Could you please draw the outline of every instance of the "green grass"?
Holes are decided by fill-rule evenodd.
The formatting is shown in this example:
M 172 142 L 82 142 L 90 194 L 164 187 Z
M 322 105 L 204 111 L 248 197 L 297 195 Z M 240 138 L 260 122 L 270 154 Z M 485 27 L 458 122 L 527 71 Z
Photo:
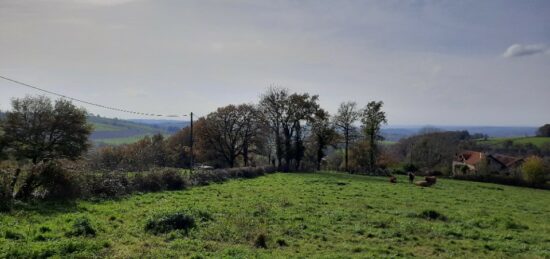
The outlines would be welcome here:
M 100 123 L 92 123 L 93 129 L 93 130 L 98 132 L 103 131 L 117 131 L 124 130 L 124 128 L 117 127 L 113 125 L 106 124 Z
M 486 140 L 481 140 L 478 142 L 482 144 L 495 145 L 502 145 L 505 141 L 509 140 L 513 142 L 515 145 L 515 143 L 524 144 L 530 143 L 538 147 L 540 147 L 544 144 L 546 143 L 550 143 L 550 137 L 517 137 L 515 138 L 493 138 Z
M 332 173 L 312 174 L 285 174 L 280 173 L 249 180 L 238 180 L 180 191 L 136 195 L 116 201 L 91 202 L 81 201 L 71 204 L 22 205 L 9 214 L 0 214 L 0 257 L 24 257 L 50 255 L 62 257 L 88 257 L 99 256 L 127 258 L 147 257 L 152 258 L 191 257 L 283 258 L 288 257 L 339 258 L 372 257 L 459 257 L 482 258 L 492 257 L 549 258 L 550 252 L 550 191 L 453 180 L 440 180 L 433 188 L 420 188 L 409 184 L 400 176 L 398 185 L 389 184 L 386 178 L 357 176 Z M 196 218 L 196 227 L 187 232 L 179 231 L 156 235 L 145 230 L 148 219 L 162 213 L 171 213 L 181 211 Z M 264 236 L 267 248 L 257 248 L 255 244 L 261 243 Z M 88 235 L 74 235 L 70 233 L 93 233 Z M 94 231 L 74 231 L 88 229 L 91 225 Z
M 144 135 L 138 135 L 127 137 L 115 138 L 97 139 L 93 141 L 99 144 L 101 143 L 109 145 L 118 145 L 129 144 L 134 143 L 144 138 L 148 134 Z

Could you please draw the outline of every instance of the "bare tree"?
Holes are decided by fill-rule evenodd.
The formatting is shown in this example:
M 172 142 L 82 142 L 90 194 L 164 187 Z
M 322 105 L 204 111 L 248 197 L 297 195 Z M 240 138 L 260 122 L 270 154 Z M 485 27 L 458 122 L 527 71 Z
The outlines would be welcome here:
M 382 125 L 387 123 L 387 121 L 385 113 L 382 109 L 383 103 L 382 101 L 377 102 L 373 101 L 369 102 L 363 111 L 361 120 L 363 124 L 364 133 L 367 138 L 369 145 L 369 169 L 372 174 L 376 168 L 376 158 L 378 154 L 377 141 L 380 140 L 384 140 L 380 133 Z
M 329 120 L 330 116 L 327 112 L 320 108 L 311 124 L 311 133 L 310 137 L 312 141 L 315 148 L 316 160 L 316 169 L 319 170 L 321 169 L 321 161 L 325 155 L 324 151 L 329 145 L 333 145 L 336 141 L 338 139 L 338 135 L 335 129 L 333 124 L 331 124 Z
M 263 135 L 261 131 L 263 127 L 263 120 L 261 114 L 255 106 L 248 104 L 242 104 L 237 107 L 240 119 L 240 123 L 243 125 L 241 134 L 242 140 L 242 154 L 244 167 L 249 165 L 251 148 L 256 147 L 262 144 L 263 139 L 262 137 Z
M 352 141 L 353 133 L 356 129 L 353 124 L 359 119 L 360 114 L 357 108 L 357 104 L 354 102 L 345 102 L 340 104 L 337 115 L 333 117 L 334 125 L 340 129 L 343 135 L 345 147 L 344 154 L 345 171 L 349 172 L 348 160 L 349 152 L 349 146 L 351 139 Z
M 292 163 L 295 169 L 299 168 L 301 160 L 304 155 L 303 135 L 302 123 L 307 122 L 312 120 L 315 113 L 319 108 L 318 99 L 318 95 L 300 94 L 289 94 L 288 90 L 279 88 L 270 88 L 262 97 L 260 104 L 261 110 L 265 117 L 266 121 L 274 136 L 275 140 L 275 146 L 279 169 L 286 171 L 290 170 Z M 284 159 L 284 165 L 281 163 Z
M 274 139 L 275 155 L 277 159 L 277 165 L 281 170 L 283 156 L 282 133 L 282 123 L 284 115 L 286 109 L 285 105 L 289 95 L 288 90 L 282 88 L 270 87 L 265 94 L 261 95 L 260 105 L 260 109 L 264 116 L 266 123 L 271 130 Z

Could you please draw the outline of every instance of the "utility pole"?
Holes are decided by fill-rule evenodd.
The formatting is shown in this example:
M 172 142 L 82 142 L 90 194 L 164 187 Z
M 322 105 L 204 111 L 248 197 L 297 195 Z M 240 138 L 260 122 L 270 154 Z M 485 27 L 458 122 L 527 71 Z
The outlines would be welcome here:
M 191 173 L 193 172 L 194 162 L 193 144 L 193 112 L 191 112 L 190 115 L 190 169 Z

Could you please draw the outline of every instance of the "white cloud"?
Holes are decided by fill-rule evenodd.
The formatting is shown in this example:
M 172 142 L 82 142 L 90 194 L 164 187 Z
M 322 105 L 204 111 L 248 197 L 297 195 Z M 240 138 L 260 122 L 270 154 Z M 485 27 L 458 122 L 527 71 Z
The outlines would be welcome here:
M 546 45 L 542 44 L 535 44 L 527 45 L 517 44 L 513 44 L 503 53 L 503 57 L 507 58 L 534 55 L 542 54 L 550 52 L 550 48 Z

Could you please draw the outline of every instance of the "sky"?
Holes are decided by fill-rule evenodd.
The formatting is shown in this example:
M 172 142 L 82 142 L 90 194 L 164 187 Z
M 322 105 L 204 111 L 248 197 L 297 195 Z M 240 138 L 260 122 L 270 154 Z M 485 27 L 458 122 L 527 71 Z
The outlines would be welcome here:
M 109 106 L 146 113 L 205 115 L 224 105 L 257 102 L 261 94 L 270 86 L 284 87 L 292 91 L 318 94 L 323 108 L 334 114 L 342 101 L 355 101 L 362 107 L 370 101 L 382 100 L 390 125 L 458 125 L 539 126 L 550 121 L 550 1 L 463 0 L 459 1 L 353 1 L 237 0 L 233 1 L 123 0 L 0 0 L 0 75 L 76 98 Z M 10 109 L 10 99 L 41 93 L 0 79 L 0 110 Z M 91 113 L 120 118 L 148 118 L 121 113 L 83 105 Z

